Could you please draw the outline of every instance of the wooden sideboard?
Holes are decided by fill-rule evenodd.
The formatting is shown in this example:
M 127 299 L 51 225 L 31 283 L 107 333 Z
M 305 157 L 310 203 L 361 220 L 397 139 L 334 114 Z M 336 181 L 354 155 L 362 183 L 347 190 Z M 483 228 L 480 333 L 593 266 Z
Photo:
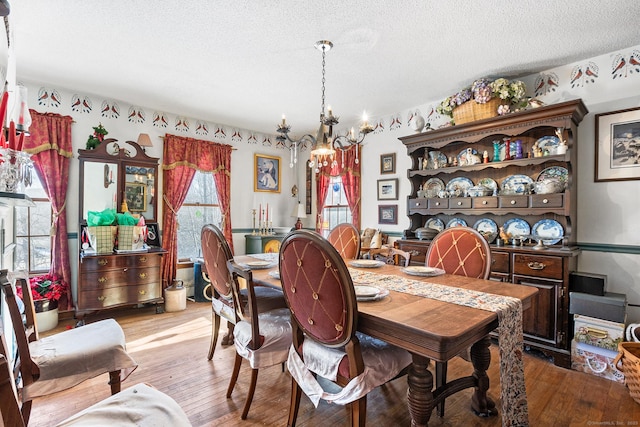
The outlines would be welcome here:
M 79 262 L 79 269 L 77 305 L 76 314 L 81 318 L 88 312 L 126 305 L 163 302 L 162 285 L 160 270 L 165 250 L 158 248 L 142 253 L 120 253 L 97 255 L 81 255 Z
M 410 220 L 410 228 L 404 231 L 403 239 L 395 242 L 397 248 L 412 253 L 412 264 L 424 265 L 429 240 L 417 240 L 416 229 L 436 224 L 442 228 L 462 223 L 474 228 L 483 223 L 495 224 L 496 230 L 488 239 L 491 245 L 492 257 L 491 279 L 536 287 L 539 291 L 531 307 L 524 312 L 525 343 L 553 356 L 556 365 L 570 368 L 570 344 L 573 332 L 572 320 L 569 314 L 569 274 L 576 269 L 578 249 L 575 245 L 577 225 L 577 127 L 588 111 L 580 99 L 525 111 L 401 137 L 411 161 L 407 175 L 411 189 L 407 202 L 407 214 Z M 530 226 L 530 234 L 535 234 L 536 226 L 542 228 L 549 223 L 562 228 L 563 236 L 543 249 L 535 249 L 533 244 L 497 246 L 494 242 L 499 227 L 515 222 Z M 528 187 L 507 191 L 509 182 L 527 180 L 534 181 L 553 172 L 563 177 L 565 183 L 564 192 L 549 194 L 530 194 Z M 464 191 L 452 190 L 461 182 L 474 185 L 493 183 L 493 195 L 468 198 Z M 558 134 L 566 141 L 566 151 L 555 150 Z M 485 158 L 489 161 L 467 162 L 465 156 Z M 428 189 L 447 190 L 452 193 L 440 198 L 444 191 L 424 191 Z M 509 140 L 510 152 L 518 155 L 507 155 L 505 138 Z M 537 151 L 544 142 L 543 150 Z

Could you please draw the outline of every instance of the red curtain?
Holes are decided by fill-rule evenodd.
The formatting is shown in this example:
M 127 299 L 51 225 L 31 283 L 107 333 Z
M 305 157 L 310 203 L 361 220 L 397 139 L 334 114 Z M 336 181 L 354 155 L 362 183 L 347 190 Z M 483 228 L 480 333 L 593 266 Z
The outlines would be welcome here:
M 184 202 L 190 185 L 196 171 L 212 172 L 221 208 L 223 221 L 222 228 L 225 236 L 233 252 L 233 244 L 230 211 L 231 146 L 207 141 L 167 134 L 164 139 L 163 170 L 163 246 L 168 252 L 163 261 L 162 276 L 165 285 L 171 284 L 176 275 L 177 261 L 177 213 Z
M 32 121 L 30 129 L 30 136 L 25 138 L 23 150 L 31 154 L 35 169 L 43 185 L 52 206 L 51 247 L 51 264 L 49 273 L 59 275 L 70 285 L 71 278 L 67 230 L 66 205 L 70 160 L 73 155 L 71 132 L 72 117 L 49 113 L 40 113 L 34 110 L 30 110 Z M 59 310 L 65 311 L 74 309 L 70 286 L 67 295 L 60 299 Z
M 360 163 L 362 146 L 358 145 L 342 149 L 337 149 L 335 156 L 336 162 L 332 167 L 328 166 L 320 169 L 320 172 L 316 175 L 317 197 L 317 210 L 316 231 L 320 233 L 323 220 L 322 215 L 324 204 L 329 187 L 330 177 L 340 175 L 347 200 L 352 216 L 352 224 L 360 231 L 361 180 Z

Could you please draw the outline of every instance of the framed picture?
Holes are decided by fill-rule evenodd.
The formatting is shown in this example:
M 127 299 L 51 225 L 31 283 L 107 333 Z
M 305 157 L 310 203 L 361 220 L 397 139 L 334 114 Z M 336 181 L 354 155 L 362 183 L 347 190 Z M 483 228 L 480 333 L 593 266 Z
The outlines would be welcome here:
M 388 154 L 384 154 L 380 155 L 380 174 L 391 174 L 395 173 L 396 153 L 390 153 Z
M 125 185 L 125 197 L 127 204 L 128 210 L 132 212 L 142 212 L 146 211 L 147 201 L 147 188 L 146 184 L 142 183 L 134 182 L 126 182 Z
M 378 205 L 378 223 L 383 224 L 397 224 L 398 220 L 397 218 L 398 212 L 398 205 Z
M 610 181 L 635 180 L 640 179 L 640 107 L 600 114 L 595 115 L 595 133 L 596 137 L 595 156 L 595 182 Z
M 398 178 L 392 179 L 384 179 L 376 181 L 378 185 L 377 196 L 377 200 L 398 200 Z
M 254 154 L 254 191 L 259 192 L 268 192 L 281 193 L 281 161 L 280 157 L 268 156 L 269 155 Z

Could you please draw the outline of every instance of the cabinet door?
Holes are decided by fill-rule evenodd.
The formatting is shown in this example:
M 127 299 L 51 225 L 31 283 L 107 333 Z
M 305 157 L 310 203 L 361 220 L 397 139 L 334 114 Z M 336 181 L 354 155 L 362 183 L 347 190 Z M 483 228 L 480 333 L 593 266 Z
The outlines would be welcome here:
M 558 337 L 557 338 L 559 295 L 559 290 L 562 286 L 562 281 L 547 280 L 523 276 L 513 275 L 513 283 L 522 285 L 536 287 L 539 291 L 533 298 L 530 307 L 523 312 L 523 328 L 525 335 L 529 335 L 537 338 L 542 341 L 555 345 Z

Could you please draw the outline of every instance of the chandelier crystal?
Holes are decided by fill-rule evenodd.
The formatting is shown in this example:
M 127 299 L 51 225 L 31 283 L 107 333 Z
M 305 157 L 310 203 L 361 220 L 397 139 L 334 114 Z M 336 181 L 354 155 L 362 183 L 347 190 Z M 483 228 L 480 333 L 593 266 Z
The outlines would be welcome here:
M 306 134 L 296 140 L 290 138 L 289 134 L 291 127 L 286 122 L 285 114 L 282 117 L 282 121 L 277 128 L 278 135 L 276 139 L 287 146 L 291 151 L 290 168 L 297 162 L 298 148 L 310 143 L 312 148 L 309 166 L 319 172 L 321 167 L 337 164 L 335 157 L 337 147 L 343 149 L 353 145 L 359 145 L 363 143 L 365 136 L 374 129 L 368 122 L 365 115 L 357 135 L 353 128 L 345 135 L 339 135 L 333 136 L 333 126 L 339 124 L 339 117 L 333 115 L 331 107 L 327 107 L 327 112 L 325 116 L 325 55 L 333 46 L 333 42 L 326 40 L 315 42 L 314 47 L 322 52 L 322 93 L 320 119 L 320 124 L 316 135 Z M 355 163 L 359 162 L 357 149 Z

